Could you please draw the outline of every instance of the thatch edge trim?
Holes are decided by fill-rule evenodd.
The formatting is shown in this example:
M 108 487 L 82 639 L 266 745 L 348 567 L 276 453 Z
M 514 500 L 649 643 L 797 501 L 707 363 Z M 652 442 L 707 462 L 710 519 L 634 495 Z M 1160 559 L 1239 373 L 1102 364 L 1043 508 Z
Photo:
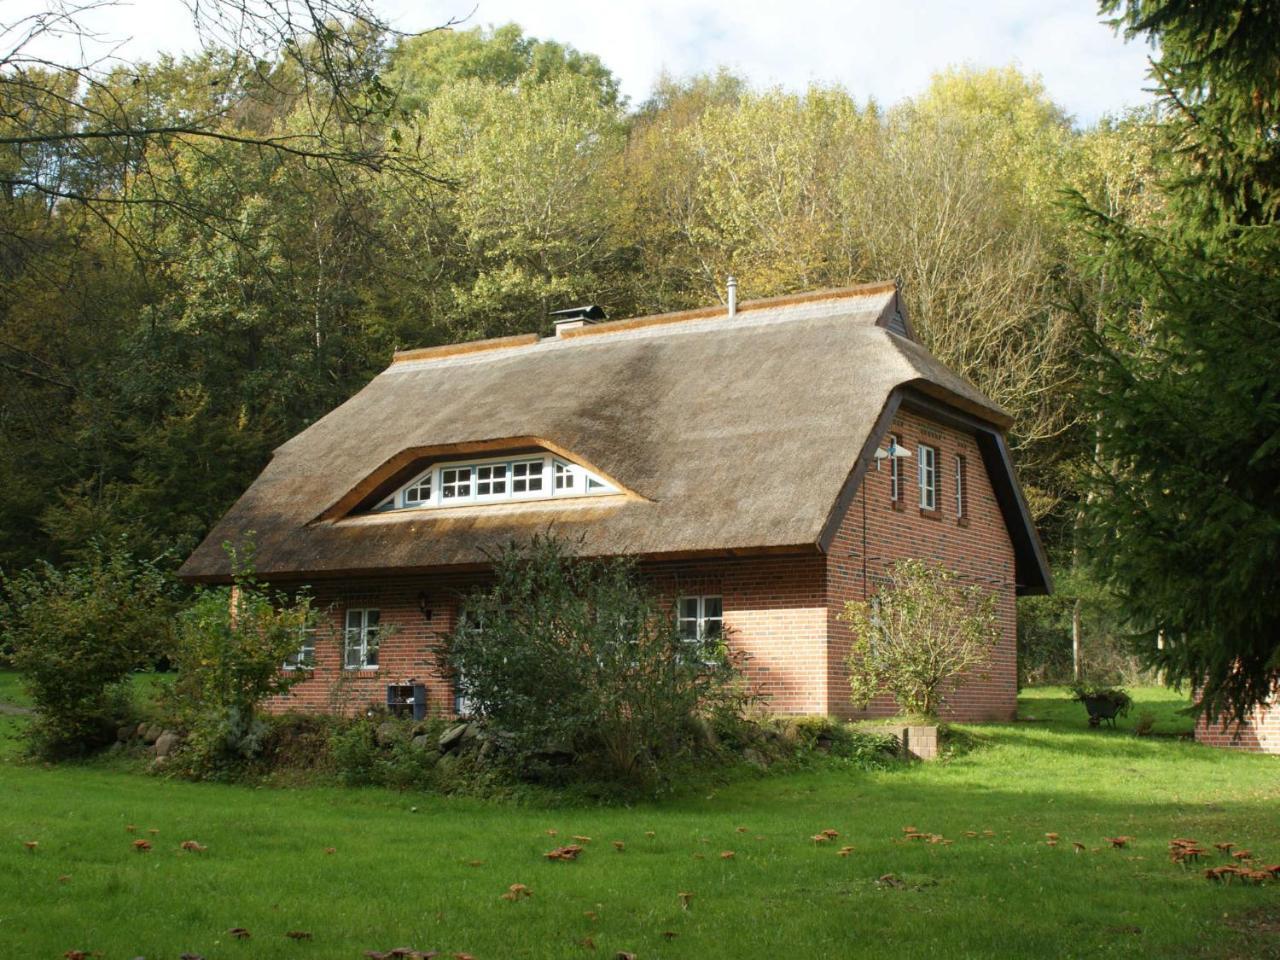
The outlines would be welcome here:
M 598 336 L 607 334 L 727 315 L 727 307 L 722 304 L 683 311 L 650 315 L 594 324 L 561 332 L 560 337 L 565 340 Z M 738 304 L 737 314 L 814 302 L 868 297 L 880 293 L 897 292 L 897 281 L 881 281 L 843 288 L 833 288 L 748 301 Z
M 493 568 L 490 561 L 472 563 L 397 567 L 390 571 L 385 567 L 341 568 L 300 572 L 293 570 L 273 571 L 269 569 L 255 570 L 258 579 L 271 583 L 296 583 L 300 584 L 348 579 L 377 579 L 392 576 L 396 578 L 462 573 L 483 573 Z M 642 563 L 680 562 L 709 559 L 745 559 L 764 556 L 785 556 L 810 557 L 822 555 L 814 543 L 803 544 L 658 552 L 654 553 L 583 554 L 584 557 L 634 557 Z M 183 582 L 193 584 L 222 585 L 234 583 L 230 574 L 178 574 Z
M 398 351 L 393 354 L 392 364 L 414 361 L 431 360 L 507 348 L 515 348 L 530 345 L 539 342 L 540 338 L 535 332 L 495 338 Z

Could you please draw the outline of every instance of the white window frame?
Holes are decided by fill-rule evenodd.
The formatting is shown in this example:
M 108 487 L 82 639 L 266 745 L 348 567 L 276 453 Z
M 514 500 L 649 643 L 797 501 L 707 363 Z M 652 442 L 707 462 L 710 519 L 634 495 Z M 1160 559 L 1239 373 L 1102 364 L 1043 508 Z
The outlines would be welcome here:
M 933 511 L 937 509 L 938 479 L 937 448 L 924 444 L 919 444 L 917 450 L 918 458 L 918 481 L 920 496 L 920 509 Z
M 302 628 L 299 646 L 296 652 L 287 658 L 282 666 L 284 671 L 294 671 L 299 669 L 310 670 L 315 669 L 315 644 L 317 628 L 315 624 Z
M 724 629 L 724 613 L 723 596 L 719 594 L 687 595 L 678 597 L 676 610 L 677 618 L 677 628 L 682 638 L 688 642 L 704 641 L 711 636 L 722 636 Z M 695 604 L 693 616 L 685 616 L 685 606 L 688 601 Z M 719 608 L 719 614 L 715 616 L 709 615 L 707 611 L 711 602 Z M 685 625 L 690 623 L 694 625 L 693 636 L 686 636 Z M 717 625 L 715 633 L 710 635 L 707 631 L 707 625 L 713 622 Z
M 966 498 L 967 494 L 966 486 L 967 482 L 965 475 L 966 461 L 964 455 L 956 454 L 954 458 L 955 482 L 955 516 L 957 520 L 967 518 Z
M 549 453 L 490 457 L 437 463 L 376 506 L 377 511 L 408 509 L 441 508 L 480 503 L 533 501 L 548 499 L 616 494 L 617 488 L 586 468 Z M 502 489 L 498 492 L 479 493 L 480 483 L 501 483 Z M 445 473 L 451 471 L 466 471 L 467 479 L 457 478 L 446 484 Z M 481 479 L 481 470 L 488 472 L 501 471 L 502 477 Z M 463 495 L 445 496 L 446 485 L 451 491 L 466 488 Z M 517 480 L 524 484 L 525 490 L 515 490 Z M 522 467 L 523 476 L 516 477 L 516 466 Z
M 902 493 L 901 458 L 896 456 L 890 456 L 890 487 L 891 503 L 897 504 L 901 502 Z M 888 449 L 892 450 L 899 445 L 900 441 L 896 435 L 890 435 L 889 439 L 890 445 Z
M 378 659 L 381 636 L 381 612 L 378 608 L 355 607 L 346 609 L 344 623 L 343 646 L 343 670 L 378 670 Z M 357 662 L 353 664 L 351 655 L 353 648 L 358 652 Z M 373 655 L 373 661 L 368 660 L 371 651 Z

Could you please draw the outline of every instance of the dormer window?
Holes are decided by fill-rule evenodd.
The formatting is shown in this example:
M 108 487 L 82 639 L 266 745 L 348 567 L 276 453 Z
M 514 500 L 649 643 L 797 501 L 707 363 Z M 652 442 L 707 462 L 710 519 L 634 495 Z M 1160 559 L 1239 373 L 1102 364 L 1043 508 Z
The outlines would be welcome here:
M 462 462 L 437 463 L 374 508 L 380 511 L 414 508 L 427 508 L 502 501 L 520 501 L 618 493 L 616 487 L 583 467 L 553 455 L 533 456 L 527 454 L 517 457 L 494 457 Z

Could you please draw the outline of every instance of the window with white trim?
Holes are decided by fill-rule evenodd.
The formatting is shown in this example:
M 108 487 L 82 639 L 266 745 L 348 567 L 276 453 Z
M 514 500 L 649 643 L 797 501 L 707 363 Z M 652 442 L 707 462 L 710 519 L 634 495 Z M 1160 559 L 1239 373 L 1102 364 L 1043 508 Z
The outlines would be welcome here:
M 920 495 L 920 508 L 926 510 L 937 510 L 938 478 L 937 449 L 923 444 L 918 447 L 918 480 Z
M 464 607 L 459 614 L 458 630 L 463 631 L 473 636 L 479 635 L 483 630 L 483 617 L 479 614 Z M 473 710 L 473 703 L 461 692 L 462 680 L 462 674 L 458 673 L 454 678 L 454 714 L 459 717 L 469 717 Z
M 678 598 L 677 607 L 677 624 L 680 637 L 687 641 L 703 641 L 719 637 L 723 631 L 723 602 L 721 596 L 687 596 Z
M 378 511 L 414 508 L 453 506 L 469 503 L 529 500 L 617 493 L 616 487 L 585 468 L 550 454 L 535 456 L 525 455 L 515 457 L 494 457 L 436 464 L 373 508 Z
M 406 506 L 428 503 L 432 501 L 432 483 L 434 471 L 429 471 L 405 489 L 403 496 L 403 501 Z
M 544 486 L 543 480 L 544 464 L 543 459 L 519 461 L 511 463 L 512 489 L 512 494 L 534 494 L 542 491 Z
M 444 468 L 440 470 L 440 495 L 442 501 L 472 499 L 472 488 L 471 484 L 472 468 L 467 466 Z
M 955 477 L 954 481 L 955 495 L 955 519 L 965 519 L 967 515 L 967 506 L 966 502 L 967 492 L 966 462 L 962 455 L 956 455 L 954 459 L 954 467 Z
M 307 669 L 313 669 L 315 664 L 315 647 L 316 627 L 314 624 L 304 628 L 300 632 L 300 642 L 298 650 L 293 654 L 287 657 L 282 668 L 286 670 Z
M 902 495 L 901 458 L 896 456 L 890 456 L 890 487 L 891 503 L 900 503 Z M 899 444 L 899 438 L 895 435 L 889 435 L 889 451 L 894 450 Z
M 344 669 L 375 669 L 378 664 L 378 651 L 380 635 L 380 610 L 371 608 L 355 608 L 347 610 L 344 635 Z

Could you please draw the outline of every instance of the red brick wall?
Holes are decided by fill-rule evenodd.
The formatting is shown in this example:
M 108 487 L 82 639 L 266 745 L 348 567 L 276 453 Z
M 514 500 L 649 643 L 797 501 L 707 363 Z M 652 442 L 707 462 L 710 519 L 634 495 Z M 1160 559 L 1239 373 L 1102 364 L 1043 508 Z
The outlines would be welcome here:
M 1280 703 L 1273 702 L 1269 707 L 1256 710 L 1249 721 L 1242 724 L 1212 723 L 1203 718 L 1197 724 L 1195 735 L 1197 741 L 1211 746 L 1231 748 L 1254 752 L 1280 755 Z
M 877 471 L 873 464 L 846 513 L 830 548 L 827 567 L 829 675 L 826 712 L 847 718 L 892 715 L 898 710 L 889 697 L 877 698 L 866 711 L 855 711 L 849 701 L 846 661 L 851 638 L 848 626 L 837 618 L 847 600 L 859 600 L 877 590 L 893 562 L 913 557 L 937 558 L 967 581 L 983 585 L 995 592 L 1002 636 L 984 679 L 972 678 L 951 695 L 944 716 L 959 720 L 1011 719 L 1016 709 L 1016 619 L 1014 550 L 973 436 L 907 411 L 898 412 L 889 431 L 912 455 L 901 461 L 901 496 L 896 505 L 891 499 L 890 466 L 886 460 Z M 921 443 L 937 448 L 940 477 L 937 510 L 920 510 L 917 475 Z M 954 488 L 956 454 L 965 458 L 967 519 L 956 519 Z M 866 509 L 865 553 L 863 547 L 863 505 Z M 864 593 L 864 558 L 867 585 Z
M 904 461 L 901 510 L 889 504 L 889 467 L 871 471 L 843 518 L 828 557 L 817 554 L 648 563 L 642 568 L 664 597 L 715 595 L 723 597 L 725 625 L 735 646 L 747 654 L 747 677 L 774 713 L 828 713 L 845 717 L 892 714 L 897 710 L 887 698 L 876 701 L 867 713 L 855 713 L 849 702 L 845 660 L 849 645 L 848 627 L 836 619 L 846 600 L 863 597 L 862 498 L 866 496 L 866 572 L 873 591 L 893 560 L 911 556 L 938 557 L 966 578 L 996 590 L 1003 634 L 987 680 L 970 682 L 953 697 L 947 714 L 955 719 L 1007 719 L 1014 713 L 1016 690 L 1016 640 L 1013 550 L 973 437 L 908 413 L 899 413 L 892 428 L 914 457 Z M 478 574 L 377 578 L 320 585 L 314 591 L 317 603 L 326 613 L 317 641 L 314 675 L 271 704 L 272 709 L 352 713 L 385 701 L 385 686 L 411 679 L 427 684 L 430 713 L 453 712 L 453 690 L 434 653 L 440 642 L 455 626 L 459 599 L 478 581 Z M 346 609 L 365 606 L 380 609 L 383 636 L 377 670 L 342 670 L 341 638 Z M 915 453 L 919 441 L 938 448 L 941 478 L 937 516 L 922 516 L 918 506 Z M 968 520 L 962 524 L 954 518 L 953 455 L 966 456 Z

